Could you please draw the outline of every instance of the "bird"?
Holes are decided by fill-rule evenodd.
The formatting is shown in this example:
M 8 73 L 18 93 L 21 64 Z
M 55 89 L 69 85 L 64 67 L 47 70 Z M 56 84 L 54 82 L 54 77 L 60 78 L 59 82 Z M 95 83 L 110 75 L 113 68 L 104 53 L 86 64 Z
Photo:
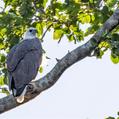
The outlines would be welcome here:
M 27 88 L 27 87 L 32 80 L 34 80 L 37 74 L 42 61 L 42 46 L 40 40 L 37 36 L 37 29 L 33 27 L 31 27 L 24 33 L 22 41 L 11 48 L 11 49 L 7 56 L 7 60 L 6 62 L 7 66 L 8 74 L 9 90 L 12 91 L 13 96 L 15 97 L 18 103 L 22 103 L 24 100 L 24 96 L 26 92 Z

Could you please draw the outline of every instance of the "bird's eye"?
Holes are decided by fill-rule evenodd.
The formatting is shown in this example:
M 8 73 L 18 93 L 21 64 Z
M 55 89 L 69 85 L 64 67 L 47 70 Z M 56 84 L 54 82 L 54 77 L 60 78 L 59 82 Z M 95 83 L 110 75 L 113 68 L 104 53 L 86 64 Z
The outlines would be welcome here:
M 32 32 L 32 30 L 29 30 L 29 32 Z

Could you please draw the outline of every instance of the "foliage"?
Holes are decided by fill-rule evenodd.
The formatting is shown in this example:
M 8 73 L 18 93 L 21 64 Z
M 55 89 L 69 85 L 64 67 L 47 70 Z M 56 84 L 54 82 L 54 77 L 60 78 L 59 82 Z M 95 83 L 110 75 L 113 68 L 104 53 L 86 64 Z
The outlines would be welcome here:
M 116 114 L 118 115 L 117 118 L 112 117 L 110 116 L 107 118 L 104 119 L 119 119 L 119 112 Z
M 54 40 L 61 41 L 62 37 L 66 36 L 69 42 L 71 42 L 78 43 L 84 39 L 84 37 L 88 36 L 95 33 L 102 24 L 111 16 L 113 12 L 119 4 L 117 0 L 104 0 L 106 1 L 98 0 L 64 0 L 64 2 L 61 1 L 63 0 L 3 0 L 4 5 L 0 7 L 0 75 L 1 73 L 0 80 L 0 85 L 7 84 L 7 72 L 5 63 L 6 61 L 6 53 L 8 53 L 11 47 L 18 43 L 19 42 L 21 37 L 27 28 L 28 27 L 32 26 L 37 28 L 38 30 L 38 37 L 43 38 L 44 32 L 48 31 L 50 29 L 54 30 L 53 31 L 53 36 Z M 114 63 L 118 63 L 119 61 L 119 39 L 118 28 L 117 28 L 110 34 L 109 34 L 105 41 L 99 44 L 99 46 L 95 49 L 97 50 L 96 55 L 99 58 L 101 58 L 106 50 L 109 49 L 111 50 L 111 59 Z M 85 30 L 87 31 L 83 31 L 81 27 L 82 24 L 89 24 L 89 27 Z M 42 72 L 44 68 L 40 67 L 40 72 Z

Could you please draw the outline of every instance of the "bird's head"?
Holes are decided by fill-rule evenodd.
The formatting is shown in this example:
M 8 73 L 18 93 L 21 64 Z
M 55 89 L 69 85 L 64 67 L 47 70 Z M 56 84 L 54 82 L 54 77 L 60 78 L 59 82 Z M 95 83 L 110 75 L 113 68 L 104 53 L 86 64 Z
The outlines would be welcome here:
M 36 38 L 37 34 L 37 29 L 33 27 L 30 27 L 25 33 L 23 39 L 31 39 Z

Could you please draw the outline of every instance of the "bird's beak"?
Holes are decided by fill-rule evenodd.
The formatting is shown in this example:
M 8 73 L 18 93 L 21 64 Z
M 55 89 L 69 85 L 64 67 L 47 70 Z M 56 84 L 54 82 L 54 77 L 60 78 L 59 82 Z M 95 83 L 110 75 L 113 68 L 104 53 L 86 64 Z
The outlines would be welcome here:
M 34 29 L 33 32 L 33 34 L 37 34 L 38 33 L 37 29 Z

